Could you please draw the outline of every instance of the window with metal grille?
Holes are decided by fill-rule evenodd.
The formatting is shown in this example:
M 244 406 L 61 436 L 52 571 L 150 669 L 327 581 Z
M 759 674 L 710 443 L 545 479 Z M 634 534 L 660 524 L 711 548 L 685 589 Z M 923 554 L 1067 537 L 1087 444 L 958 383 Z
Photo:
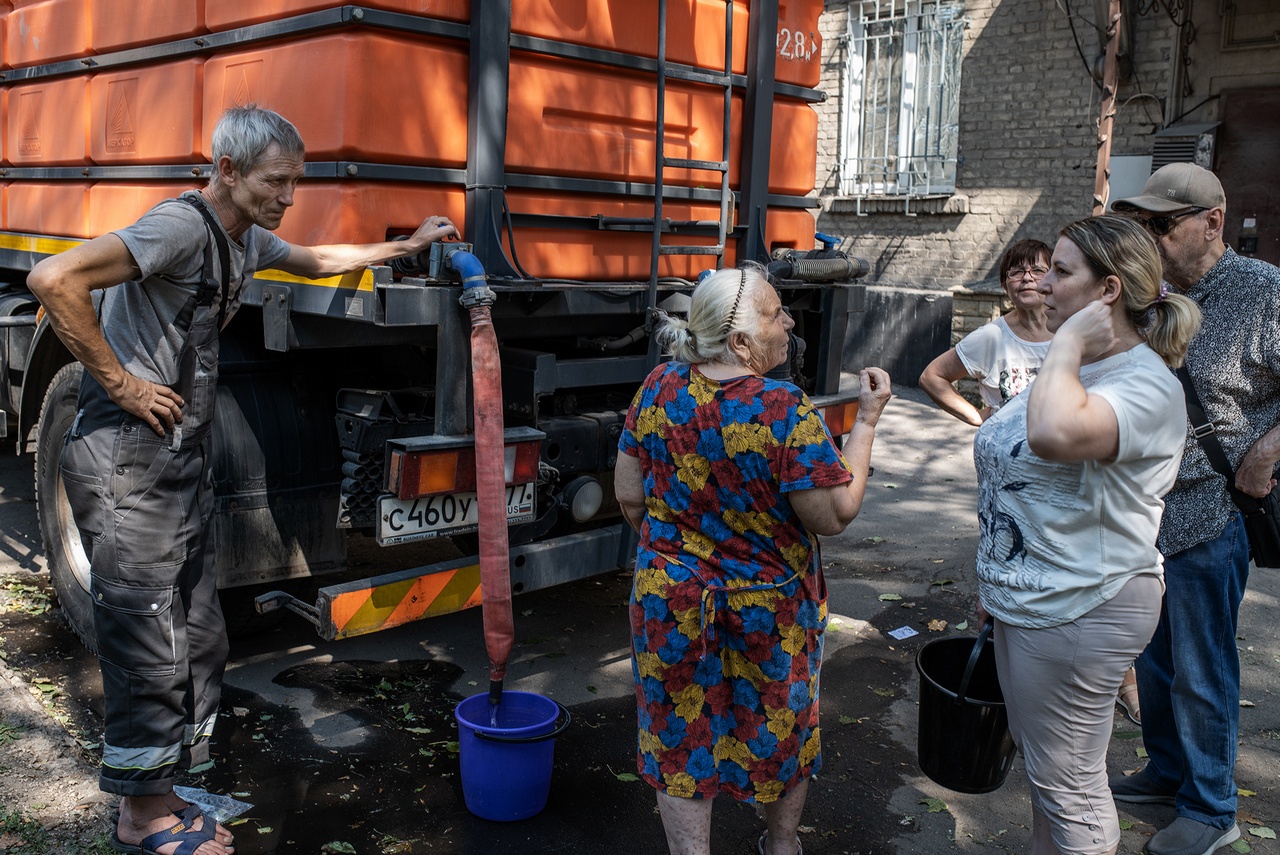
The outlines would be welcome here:
M 920 196 L 954 192 L 958 147 L 959 90 L 964 28 L 963 3 L 945 0 L 858 0 L 849 4 L 840 170 L 840 193 L 852 196 Z

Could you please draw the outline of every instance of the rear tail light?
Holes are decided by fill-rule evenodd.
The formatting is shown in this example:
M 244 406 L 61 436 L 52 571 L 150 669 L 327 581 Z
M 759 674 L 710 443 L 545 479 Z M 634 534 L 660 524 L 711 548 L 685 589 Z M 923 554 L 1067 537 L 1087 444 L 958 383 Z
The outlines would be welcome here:
M 474 492 L 476 488 L 476 457 L 472 437 L 421 437 L 410 439 L 396 439 L 388 442 L 387 491 L 404 500 L 447 493 Z M 536 482 L 544 433 L 528 428 L 513 428 L 505 431 L 503 460 L 504 482 L 509 485 Z

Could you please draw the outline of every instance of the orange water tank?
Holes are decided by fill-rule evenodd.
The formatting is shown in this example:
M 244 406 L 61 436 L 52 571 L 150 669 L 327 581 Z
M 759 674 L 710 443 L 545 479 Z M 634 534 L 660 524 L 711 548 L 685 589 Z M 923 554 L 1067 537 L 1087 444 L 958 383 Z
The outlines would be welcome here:
M 642 280 L 648 278 L 652 236 L 643 232 L 544 228 L 515 226 L 515 252 L 524 268 L 534 277 L 601 281 L 616 280 Z M 652 217 L 652 199 L 548 192 L 521 189 L 507 191 L 507 202 L 513 214 L 545 214 L 590 217 Z M 815 218 L 811 212 L 801 209 L 770 209 L 768 237 L 771 247 L 811 249 L 814 245 Z M 667 256 L 660 259 L 660 275 L 692 278 L 715 263 L 713 258 L 704 256 Z M 717 203 L 664 201 L 664 216 L 676 220 L 716 220 L 720 214 Z M 714 237 L 681 237 L 679 244 L 714 245 Z M 734 241 L 730 242 L 724 263 L 731 266 L 736 262 Z M 504 234 L 504 242 L 510 254 L 510 241 Z
M 465 221 L 465 193 L 462 185 L 451 185 L 399 182 L 308 181 L 299 185 L 295 193 L 294 204 L 286 213 L 277 234 L 289 242 L 304 245 L 344 242 L 361 243 L 387 240 L 388 231 L 402 232 L 415 230 L 428 215 L 443 215 L 460 224 Z
M 66 166 L 89 164 L 86 134 L 88 107 L 88 79 L 84 77 L 43 79 L 7 89 L 4 112 L 5 136 L 4 154 L 6 162 L 12 165 Z
M 6 20 L 5 34 L 6 44 L 6 62 L 12 67 L 20 67 L 85 56 L 91 53 L 88 38 L 89 0 L 13 0 L 13 10 Z
M 226 107 L 252 102 L 274 109 L 293 122 L 305 140 L 308 160 L 361 160 L 410 165 L 461 167 L 466 164 L 468 58 L 465 43 L 368 31 L 358 31 L 306 39 L 217 56 L 206 62 L 203 118 L 205 159 L 211 159 L 208 135 Z
M 819 30 L 819 19 L 824 9 L 824 0 L 782 0 L 779 4 L 779 18 L 776 48 L 776 68 L 775 75 L 778 81 L 813 88 L 819 87 L 822 68 L 822 41 Z
M 98 54 L 144 45 L 180 39 L 207 32 L 204 21 L 204 0 L 89 0 L 90 15 L 89 46 Z
M 204 0 L 206 25 L 214 32 L 335 7 L 342 4 L 333 0 L 255 0 L 251 3 L 244 0 Z M 358 5 L 370 8 L 465 22 L 470 20 L 470 0 L 372 0 Z
M 8 58 L 8 48 L 5 39 L 5 31 L 8 25 L 7 19 L 12 11 L 13 5 L 9 0 L 0 0 L 0 68 L 7 68 L 11 67 Z
M 184 191 L 202 186 L 203 182 L 183 182 L 159 181 L 131 183 L 100 182 L 89 188 L 88 201 L 88 236 L 97 236 L 128 226 L 161 201 L 178 196 Z
M 578 0 L 574 2 L 559 0 L 512 0 L 512 30 L 517 33 L 653 58 L 657 55 L 658 9 L 655 0 Z M 725 0 L 668 0 L 667 61 L 720 71 L 724 69 Z M 734 0 L 734 72 L 745 72 L 749 0 Z
M 6 228 L 18 232 L 81 238 L 89 237 L 88 214 L 89 182 L 35 182 L 15 181 L 10 184 L 4 198 Z
M 91 78 L 89 88 L 90 116 L 89 122 L 90 154 L 93 162 L 101 164 L 148 163 L 194 163 L 202 160 L 201 140 L 204 59 L 188 59 L 151 66 L 134 66 L 121 71 L 99 73 Z
M 645 182 L 653 181 L 657 151 L 656 84 L 652 75 L 606 69 L 596 65 L 513 51 L 508 119 L 509 129 L 505 161 L 509 171 Z M 719 161 L 722 155 L 723 95 L 713 87 L 673 82 L 667 87 L 665 121 L 667 157 Z M 803 196 L 813 189 L 816 167 L 817 113 L 803 101 L 779 97 L 775 102 L 771 132 L 775 151 L 786 155 L 770 159 L 770 192 Z M 711 171 L 667 170 L 663 179 L 670 184 L 719 186 L 720 174 Z M 742 96 L 733 98 L 730 182 L 737 186 L 742 117 Z
M 653 58 L 657 55 L 658 10 L 656 0 L 512 0 L 512 26 L 514 32 Z M 724 69 L 724 40 L 725 0 L 668 0 L 667 61 L 717 70 Z M 779 5 L 776 76 L 778 81 L 815 88 L 821 76 L 821 56 L 818 20 L 824 8 L 823 0 L 783 0 Z M 749 0 L 734 0 L 734 73 L 744 73 L 746 66 Z

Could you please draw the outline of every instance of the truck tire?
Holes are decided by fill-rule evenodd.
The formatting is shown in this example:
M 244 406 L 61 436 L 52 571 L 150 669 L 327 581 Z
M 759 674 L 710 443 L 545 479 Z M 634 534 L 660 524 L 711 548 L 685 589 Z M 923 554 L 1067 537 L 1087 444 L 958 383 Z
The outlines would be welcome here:
M 82 373 L 80 363 L 72 363 L 60 369 L 50 382 L 42 403 L 37 433 L 35 464 L 35 486 L 37 509 L 49 573 L 61 611 L 73 631 L 90 651 L 96 653 L 98 648 L 92 608 L 89 561 L 73 519 L 64 488 L 59 464 L 64 438 L 75 420 Z

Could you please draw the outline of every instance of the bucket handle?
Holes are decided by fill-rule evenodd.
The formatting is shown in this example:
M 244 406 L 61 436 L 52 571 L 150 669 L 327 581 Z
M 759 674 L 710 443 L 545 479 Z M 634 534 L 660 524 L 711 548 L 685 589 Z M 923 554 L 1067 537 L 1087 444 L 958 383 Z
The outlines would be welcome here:
M 529 736 L 508 736 L 486 733 L 478 729 L 472 729 L 475 737 L 491 742 L 520 744 L 540 742 L 555 738 L 566 730 L 571 722 L 571 714 L 566 707 L 553 699 L 547 698 L 558 706 L 559 712 L 555 725 L 549 733 Z
M 966 701 L 970 680 L 986 643 L 992 635 L 994 620 L 989 620 L 981 627 L 969 657 L 956 694 L 956 702 L 962 704 Z

